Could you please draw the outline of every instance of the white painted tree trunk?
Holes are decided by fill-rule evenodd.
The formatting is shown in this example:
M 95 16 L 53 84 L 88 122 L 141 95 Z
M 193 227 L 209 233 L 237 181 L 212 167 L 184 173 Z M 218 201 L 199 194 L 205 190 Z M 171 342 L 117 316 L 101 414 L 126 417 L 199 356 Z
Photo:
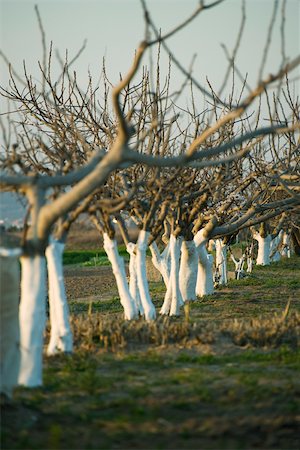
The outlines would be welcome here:
M 196 247 L 194 240 L 188 241 L 183 240 L 181 247 L 181 257 L 179 273 L 179 281 L 180 291 L 184 302 L 196 300 L 196 288 L 198 268 L 198 255 Z
M 271 242 L 272 238 L 271 235 L 267 235 L 266 237 L 262 237 L 257 231 L 253 236 L 258 242 L 258 253 L 256 263 L 258 265 L 269 265 L 270 263 L 270 250 Z
M 166 291 L 163 304 L 160 310 L 160 315 L 167 315 L 170 313 L 172 298 L 172 284 L 170 280 L 171 265 L 170 246 L 170 239 L 167 245 L 162 254 L 158 256 L 157 251 L 156 255 L 152 254 L 152 260 L 155 267 L 159 270 L 163 277 L 164 282 L 166 287 Z
M 162 253 L 160 254 L 159 250 L 156 243 L 154 242 L 153 242 L 150 247 L 151 252 L 152 256 L 152 262 L 155 268 L 159 271 L 163 278 L 166 287 L 167 287 L 169 283 L 170 271 L 170 247 L 169 242 Z
M 119 255 L 117 243 L 115 239 L 110 239 L 107 233 L 103 233 L 104 247 L 112 267 L 113 272 L 115 277 L 121 303 L 124 309 L 124 315 L 126 320 L 131 320 L 137 317 L 137 310 L 133 299 L 130 293 L 127 281 L 124 261 L 122 257 Z
M 138 285 L 137 274 L 136 251 L 136 244 L 129 242 L 126 248 L 130 256 L 129 265 L 129 290 L 132 298 L 135 304 L 138 314 L 142 315 L 144 314 L 144 310 L 141 301 Z
M 247 273 L 252 273 L 253 267 L 253 252 L 254 244 L 252 240 L 252 243 L 248 246 L 246 251 L 247 257 Z
M 224 243 L 222 239 L 216 239 L 215 243 L 216 247 L 216 268 L 219 274 L 219 284 L 222 285 L 226 285 L 228 281 L 227 276 L 227 244 Z
M 139 233 L 138 240 L 136 246 L 136 266 L 137 280 L 140 297 L 144 312 L 145 319 L 149 321 L 155 319 L 156 315 L 155 308 L 151 300 L 147 278 L 146 273 L 146 251 L 148 243 L 149 236 L 149 232 L 142 230 Z
M 247 259 L 247 273 L 252 273 L 253 269 L 253 258 L 250 256 L 248 256 Z
M 275 238 L 271 240 L 270 249 L 270 261 L 272 262 L 276 262 L 280 261 L 281 255 L 279 250 L 282 240 L 283 235 L 283 231 L 282 229 Z
M 167 249 L 165 254 L 163 254 L 164 268 L 162 274 L 164 274 L 164 280 L 167 288 L 163 304 L 160 311 L 160 314 L 165 315 L 180 315 L 180 307 L 184 302 L 181 293 L 179 283 L 180 253 L 181 243 L 181 239 L 176 238 L 175 236 L 171 234 Z
M 237 260 L 231 252 L 231 258 L 234 263 L 235 267 L 235 272 L 236 278 L 238 281 L 241 277 L 244 271 L 244 267 L 246 256 L 244 252 L 241 257 Z
M 291 256 L 291 235 L 288 233 L 283 231 L 282 242 L 281 256 L 284 257 L 290 258 Z
M 176 315 L 180 315 L 180 306 L 184 304 L 179 285 L 179 279 L 180 259 L 181 239 L 176 237 L 171 234 L 170 239 L 170 254 L 171 262 L 170 275 L 170 279 L 169 284 L 171 285 L 172 293 L 171 303 L 170 310 L 170 316 Z
M 204 235 L 204 229 L 198 231 L 194 238 L 195 243 L 198 255 L 198 271 L 196 289 L 196 294 L 201 297 L 206 295 L 210 295 L 214 293 L 213 270 L 213 256 L 208 253 L 206 249 L 207 238 Z
M 0 248 L 0 332 L 1 336 L 0 341 L 0 392 L 10 398 L 14 387 L 18 384 L 18 378 L 20 361 L 19 338 L 19 297 L 20 275 L 18 256 L 21 254 L 21 249 L 12 249 Z
M 32 256 L 23 256 L 20 258 L 21 264 L 21 298 L 19 310 L 20 336 L 20 349 L 21 355 L 19 377 L 18 381 L 21 386 L 34 387 L 42 385 L 43 342 L 46 317 L 46 261 L 44 256 L 38 255 Z
M 59 352 L 64 352 L 68 353 L 73 351 L 73 337 L 70 323 L 69 308 L 66 296 L 64 280 L 63 265 L 63 253 L 65 245 L 63 242 L 55 239 L 51 239 L 45 253 L 47 262 L 48 274 L 49 296 L 50 318 L 51 330 L 50 339 L 47 350 L 47 355 L 53 355 Z

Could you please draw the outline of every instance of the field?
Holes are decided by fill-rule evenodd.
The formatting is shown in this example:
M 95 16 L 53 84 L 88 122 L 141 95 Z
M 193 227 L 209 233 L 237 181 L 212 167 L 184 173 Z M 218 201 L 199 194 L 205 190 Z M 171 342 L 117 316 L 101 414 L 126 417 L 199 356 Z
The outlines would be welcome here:
M 122 321 L 122 312 L 110 268 L 96 264 L 66 266 L 66 282 L 70 305 L 76 349 L 73 355 L 60 355 L 45 359 L 44 387 L 31 390 L 18 387 L 12 404 L 4 407 L 2 414 L 2 449 L 245 449 L 299 449 L 300 417 L 299 339 L 300 319 L 300 258 L 294 257 L 264 268 L 257 268 L 249 278 L 230 282 L 228 287 L 219 289 L 214 296 L 204 298 L 186 306 L 180 318 L 160 318 L 149 324 L 141 320 L 130 323 Z M 151 292 L 157 308 L 161 305 L 165 287 L 159 282 L 150 282 Z

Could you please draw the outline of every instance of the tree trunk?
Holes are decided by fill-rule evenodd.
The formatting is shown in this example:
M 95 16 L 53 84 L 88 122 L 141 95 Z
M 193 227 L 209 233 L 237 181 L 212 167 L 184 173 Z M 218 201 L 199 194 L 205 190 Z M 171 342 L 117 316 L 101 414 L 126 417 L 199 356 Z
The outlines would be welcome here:
M 179 284 L 179 279 L 180 257 L 181 239 L 177 238 L 171 234 L 170 239 L 170 255 L 171 259 L 170 278 L 169 284 L 171 285 L 172 292 L 172 296 L 170 310 L 170 316 L 176 315 L 180 315 L 180 307 L 184 302 L 180 291 Z
M 219 284 L 222 285 L 226 285 L 228 281 L 227 276 L 227 244 L 224 243 L 222 239 L 216 239 L 216 268 L 218 271 L 220 277 L 219 280 Z
M 132 298 L 135 304 L 137 312 L 138 312 L 141 316 L 144 315 L 144 310 L 141 301 L 137 277 L 137 273 L 136 250 L 136 246 L 133 242 L 129 242 L 126 247 L 127 251 L 128 252 L 130 256 L 129 265 L 129 290 Z
M 4 394 L 8 397 L 11 397 L 13 388 L 18 384 L 18 378 L 20 362 L 20 358 L 19 339 L 20 339 L 18 314 L 19 310 L 19 297 L 20 275 L 18 256 L 11 253 L 9 249 L 0 249 L 0 331 L 1 335 L 0 344 L 1 359 L 0 368 L 0 392 Z M 1 250 L 7 250 L 4 256 Z
M 293 228 L 291 235 L 294 249 L 296 255 L 300 256 L 300 230 L 296 228 Z
M 238 281 L 239 280 L 244 272 L 244 265 L 246 256 L 244 252 L 241 257 L 237 260 L 233 254 L 231 252 L 231 258 L 235 266 L 235 277 Z
M 146 321 L 147 320 L 154 320 L 156 316 L 155 308 L 151 300 L 147 278 L 146 273 L 146 251 L 149 237 L 149 233 L 145 230 L 141 230 L 138 239 L 136 247 L 136 267 L 138 287 L 143 308 Z
M 20 258 L 22 271 L 21 280 L 21 298 L 19 311 L 20 333 L 20 344 L 21 356 L 19 378 L 19 384 L 29 387 L 34 387 L 42 385 L 43 340 L 46 318 L 46 261 L 44 256 L 38 255 L 32 256 L 23 256 Z
M 262 237 L 259 233 L 255 233 L 253 237 L 258 241 L 258 253 L 256 263 L 257 265 L 261 265 L 265 266 L 270 264 L 270 248 L 272 239 L 271 235 L 267 235 L 266 237 Z
M 160 253 L 156 243 L 154 242 L 153 242 L 150 247 L 151 252 L 152 256 L 152 262 L 155 268 L 159 271 L 163 278 L 166 287 L 167 287 L 169 283 L 170 269 L 170 251 L 169 242 L 162 253 L 161 255 Z
M 283 230 L 282 229 L 274 239 L 272 239 L 270 246 L 270 261 L 272 262 L 276 262 L 280 261 L 281 255 L 279 249 L 280 246 L 282 241 L 283 234 Z
M 247 273 L 252 273 L 253 267 L 253 254 L 254 244 L 253 240 L 249 246 L 248 246 L 246 250 L 247 268 Z
M 119 255 L 117 243 L 115 239 L 110 239 L 107 233 L 103 233 L 104 247 L 110 262 L 112 266 L 112 268 L 116 281 L 121 303 L 124 309 L 124 315 L 126 320 L 131 320 L 137 317 L 137 310 L 133 299 L 130 293 L 127 281 L 124 261 L 122 257 Z
M 201 297 L 206 295 L 210 295 L 214 293 L 213 270 L 213 256 L 209 254 L 206 249 L 207 238 L 204 235 L 204 228 L 195 235 L 194 239 L 198 255 L 198 271 L 196 289 L 196 294 Z
M 168 315 L 170 311 L 172 298 L 172 285 L 170 281 L 171 262 L 170 253 L 170 240 L 161 255 L 158 249 L 156 243 L 153 243 L 150 248 L 151 249 L 153 265 L 159 270 L 163 278 L 166 289 L 166 291 L 163 304 L 160 310 L 160 314 L 164 315 Z
M 49 296 L 50 316 L 51 332 L 49 344 L 47 350 L 47 355 L 52 355 L 60 352 L 64 352 L 68 353 L 73 351 L 73 337 L 70 324 L 69 309 L 65 289 L 63 267 L 63 253 L 65 245 L 64 243 L 56 239 L 51 239 L 45 253 L 47 262 L 48 272 Z
M 281 256 L 284 257 L 290 258 L 291 256 L 291 237 L 290 233 L 284 232 L 283 234 L 282 241 Z
M 179 282 L 181 294 L 184 302 L 188 300 L 196 300 L 196 288 L 198 268 L 198 256 L 194 240 L 190 241 L 183 240 L 181 247 L 181 258 L 179 274 Z
M 161 268 L 164 267 L 161 273 L 164 275 L 164 279 L 167 289 L 165 295 L 164 301 L 159 314 L 166 315 L 180 315 L 180 307 L 183 303 L 183 299 L 180 291 L 179 282 L 180 253 L 181 244 L 181 240 L 177 238 L 171 234 L 167 249 L 163 252 L 167 251 L 162 259 L 163 261 Z

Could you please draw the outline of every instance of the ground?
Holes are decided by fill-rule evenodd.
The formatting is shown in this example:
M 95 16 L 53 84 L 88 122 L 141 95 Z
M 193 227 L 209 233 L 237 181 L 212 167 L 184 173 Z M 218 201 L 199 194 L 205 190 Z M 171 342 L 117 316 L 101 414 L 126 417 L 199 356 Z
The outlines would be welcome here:
M 141 320 L 130 323 L 124 321 L 110 267 L 66 267 L 66 283 L 70 305 L 75 343 L 74 355 L 60 355 L 44 359 L 44 386 L 37 389 L 17 388 L 12 404 L 4 406 L 2 414 L 2 449 L 250 449 L 298 449 L 300 445 L 299 437 L 300 407 L 299 353 L 300 305 L 300 258 L 294 257 L 266 268 L 256 268 L 251 277 L 238 281 L 231 281 L 227 287 L 218 290 L 214 296 L 206 297 L 186 306 L 180 318 L 160 318 L 148 324 Z M 165 289 L 161 282 L 152 282 L 150 286 L 155 305 L 160 308 Z
M 77 266 L 73 267 L 65 267 L 65 279 L 67 298 L 71 301 L 84 301 L 91 300 L 96 301 L 106 299 L 110 299 L 113 297 L 118 295 L 114 277 L 110 266 L 86 267 Z

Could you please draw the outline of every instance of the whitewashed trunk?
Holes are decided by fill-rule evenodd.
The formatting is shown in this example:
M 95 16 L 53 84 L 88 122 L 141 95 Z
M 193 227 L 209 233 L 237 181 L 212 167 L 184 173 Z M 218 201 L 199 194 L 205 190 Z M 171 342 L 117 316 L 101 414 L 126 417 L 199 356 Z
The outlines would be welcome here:
M 206 295 L 210 295 L 214 293 L 213 270 L 213 256 L 207 252 L 206 247 L 207 240 L 204 236 L 204 230 L 202 229 L 195 235 L 194 239 L 198 255 L 198 269 L 196 289 L 196 294 L 201 297 Z
M 131 320 L 137 317 L 137 310 L 133 299 L 130 293 L 127 281 L 124 260 L 119 254 L 118 249 L 117 243 L 115 239 L 110 239 L 107 233 L 103 233 L 104 247 L 112 267 L 113 272 L 115 277 L 119 295 L 121 304 L 122 304 L 124 311 L 124 316 L 126 320 Z
M 43 342 L 46 317 L 46 261 L 44 256 L 36 255 L 34 256 L 23 256 L 20 258 L 21 264 L 21 298 L 19 310 L 20 338 L 20 349 L 21 355 L 19 377 L 18 381 L 21 386 L 34 387 L 42 385 Z
M 289 233 L 285 232 L 283 232 L 282 241 L 281 256 L 284 257 L 290 258 L 291 256 L 291 249 L 290 251 L 291 245 L 291 236 Z
M 254 243 L 252 242 L 247 248 L 246 252 L 247 256 L 247 273 L 252 273 L 253 267 L 253 251 Z
M 161 255 L 160 253 L 156 243 L 154 242 L 153 242 L 150 247 L 151 252 L 152 256 L 152 262 L 155 268 L 159 271 L 163 278 L 166 287 L 167 287 L 169 283 L 170 271 L 170 247 L 169 242 L 162 253 Z
M 148 243 L 149 236 L 149 232 L 142 230 L 139 233 L 138 240 L 136 246 L 136 266 L 137 280 L 140 297 L 144 312 L 145 319 L 149 321 L 155 319 L 156 315 L 155 308 L 151 300 L 146 272 L 146 251 Z
M 222 285 L 226 285 L 228 281 L 227 276 L 227 244 L 224 243 L 222 239 L 216 239 L 215 243 L 216 247 L 216 268 L 219 274 L 219 284 Z
M 0 337 L 0 392 L 11 398 L 13 389 L 18 383 L 18 378 L 20 362 L 19 338 L 19 295 L 20 277 L 19 262 L 18 257 L 21 253 L 20 249 L 11 249 L 0 248 Z
M 252 273 L 253 269 L 253 258 L 250 256 L 248 256 L 247 259 L 247 273 Z
M 166 269 L 169 273 L 169 277 L 165 273 L 165 280 L 167 288 L 163 304 L 160 311 L 160 314 L 165 315 L 175 316 L 180 314 L 180 306 L 183 305 L 183 300 L 180 289 L 179 282 L 180 254 L 181 243 L 181 239 L 176 238 L 172 233 L 168 245 L 168 251 L 165 256 L 167 259 L 165 260 L 166 264 Z
M 129 291 L 132 298 L 135 304 L 136 309 L 138 313 L 138 314 L 143 315 L 144 313 L 143 307 L 141 301 L 138 285 L 137 274 L 136 251 L 136 245 L 131 242 L 127 245 L 126 249 L 130 256 L 129 265 Z
M 275 238 L 271 240 L 270 249 L 270 261 L 272 262 L 276 262 L 280 261 L 281 257 L 280 251 L 280 247 L 282 240 L 283 235 L 283 231 L 281 230 Z
M 272 238 L 270 234 L 265 237 L 261 237 L 259 233 L 255 233 L 253 237 L 258 241 L 258 253 L 256 263 L 257 265 L 261 265 L 265 266 L 270 264 L 270 250 L 271 242 Z
M 181 243 L 181 239 L 176 237 L 171 234 L 170 239 L 170 256 L 171 260 L 170 279 L 169 283 L 171 284 L 172 288 L 172 297 L 170 311 L 170 316 L 176 315 L 180 315 L 180 307 L 184 302 L 180 291 L 179 282 L 180 255 Z
M 69 308 L 66 296 L 63 269 L 63 253 L 65 245 L 63 242 L 55 239 L 51 239 L 45 253 L 47 262 L 49 294 L 50 320 L 51 330 L 50 339 L 47 350 L 47 355 L 53 355 L 59 352 L 64 352 L 68 353 L 73 351 L 73 337 L 70 322 Z
M 160 315 L 169 315 L 170 311 L 172 299 L 172 284 L 170 281 L 171 262 L 170 251 L 170 240 L 166 247 L 160 256 L 157 248 L 157 252 L 156 250 L 151 248 L 152 256 L 152 260 L 155 267 L 159 270 L 163 277 L 164 282 L 166 287 L 166 291 L 163 304 L 160 310 Z
M 167 289 L 164 297 L 164 301 L 162 306 L 160 310 L 160 314 L 163 315 L 169 315 L 171 307 L 172 297 L 172 284 L 169 282 L 167 286 Z
M 236 279 L 238 280 L 242 277 L 244 273 L 244 269 L 245 259 L 246 257 L 244 253 L 239 260 L 238 267 L 237 265 L 236 272 Z
M 181 247 L 181 257 L 179 273 L 179 281 L 180 291 L 184 302 L 196 300 L 196 288 L 198 268 L 198 255 L 196 247 L 194 240 L 188 241 L 183 240 Z
M 235 267 L 235 271 L 236 279 L 239 280 L 244 272 L 244 266 L 246 257 L 245 252 L 238 260 L 235 258 L 233 254 L 231 254 L 231 258 L 234 263 Z

